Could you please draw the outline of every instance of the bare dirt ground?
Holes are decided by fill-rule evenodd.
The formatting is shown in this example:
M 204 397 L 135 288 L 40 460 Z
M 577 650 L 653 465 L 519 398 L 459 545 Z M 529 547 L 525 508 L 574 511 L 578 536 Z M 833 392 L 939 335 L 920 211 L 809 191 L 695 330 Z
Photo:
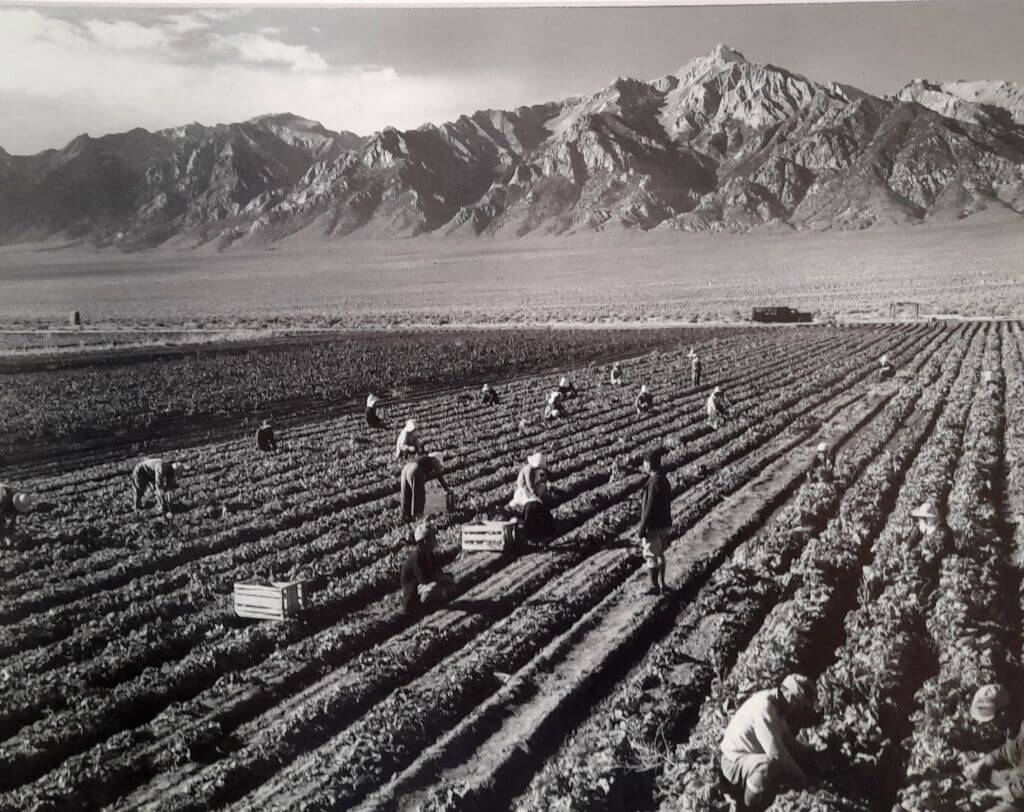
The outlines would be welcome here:
M 741 235 L 624 232 L 516 241 L 443 241 L 434 239 L 301 245 L 251 253 L 171 251 L 127 255 L 79 246 L 11 246 L 0 248 L 0 328 L 35 329 L 66 325 L 67 311 L 79 309 L 88 328 L 222 330 L 498 323 L 736 322 L 749 317 L 750 306 L 780 303 L 815 312 L 820 317 L 885 318 L 891 300 L 919 301 L 924 313 L 1015 317 L 1024 314 L 1024 234 L 1016 220 L 923 226 L 901 230 L 819 234 Z

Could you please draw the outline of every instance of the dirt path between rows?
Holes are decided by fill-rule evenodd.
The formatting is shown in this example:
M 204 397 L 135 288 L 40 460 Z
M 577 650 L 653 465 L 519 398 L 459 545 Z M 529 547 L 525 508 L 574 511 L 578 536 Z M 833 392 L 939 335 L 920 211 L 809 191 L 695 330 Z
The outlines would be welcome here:
M 551 642 L 528 667 L 517 673 L 461 724 L 440 739 L 403 772 L 367 799 L 360 810 L 417 809 L 431 794 L 442 800 L 447 792 L 457 794 L 461 809 L 490 808 L 489 798 L 498 786 L 520 785 L 514 776 L 529 769 L 531 748 L 543 748 L 545 739 L 560 740 L 564 732 L 562 718 L 569 707 L 586 700 L 588 693 L 600 684 L 603 675 L 627 658 L 637 659 L 640 640 L 673 614 L 742 539 L 784 505 L 803 474 L 819 441 L 838 447 L 883 408 L 895 389 L 889 386 L 827 404 L 816 411 L 825 422 L 818 430 L 795 437 L 789 431 L 764 447 L 764 457 L 772 461 L 760 475 L 726 499 L 672 545 L 667 554 L 670 595 L 663 599 L 645 596 L 647 572 L 642 568 L 560 637 Z

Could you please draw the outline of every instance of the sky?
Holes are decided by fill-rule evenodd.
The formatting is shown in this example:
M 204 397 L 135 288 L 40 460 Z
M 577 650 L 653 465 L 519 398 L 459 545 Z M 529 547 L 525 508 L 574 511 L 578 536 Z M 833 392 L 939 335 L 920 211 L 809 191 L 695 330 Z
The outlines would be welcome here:
M 404 128 L 446 121 L 482 108 L 512 108 L 597 91 L 621 75 L 654 80 L 724 42 L 754 61 L 770 63 L 817 80 L 848 83 L 877 94 L 893 93 L 911 79 L 1003 79 L 1024 83 L 1020 36 L 1024 29 L 1024 0 L 914 0 L 910 2 L 694 6 L 570 7 L 381 7 L 0 5 L 0 147 L 16 155 L 62 146 L 83 131 L 95 137 L 140 126 L 151 130 L 197 121 L 207 124 L 241 121 L 261 114 L 290 112 L 320 121 L 329 128 L 367 135 L 388 125 Z

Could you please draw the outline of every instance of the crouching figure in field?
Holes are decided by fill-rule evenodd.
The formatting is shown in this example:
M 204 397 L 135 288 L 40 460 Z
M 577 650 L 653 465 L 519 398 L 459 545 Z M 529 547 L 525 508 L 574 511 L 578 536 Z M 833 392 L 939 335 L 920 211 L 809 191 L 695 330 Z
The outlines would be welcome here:
M 435 552 L 436 538 L 436 530 L 431 523 L 425 522 L 418 525 L 413 533 L 406 535 L 407 555 L 400 572 L 400 582 L 403 608 L 406 613 L 414 614 L 429 608 L 434 608 L 448 601 L 450 589 L 454 586 L 454 578 L 441 567 Z
M 969 710 L 971 718 L 980 725 L 1001 731 L 1005 736 L 1005 742 L 999 747 L 966 766 L 965 775 L 968 780 L 980 785 L 985 785 L 990 789 L 992 806 L 986 807 L 991 812 L 1008 812 L 1024 810 L 1024 717 L 1019 708 L 1014 709 L 1009 691 L 1001 684 L 988 684 L 979 688 L 974 695 Z
M 160 512 L 165 512 L 170 509 L 172 501 L 172 492 L 177 489 L 177 475 L 184 467 L 179 463 L 171 463 L 159 458 L 146 458 L 136 465 L 132 472 L 133 505 L 136 512 L 140 509 L 146 494 L 151 487 L 154 491 Z
M 749 810 L 765 809 L 784 786 L 799 788 L 808 785 L 807 771 L 812 750 L 795 738 L 791 729 L 810 717 L 816 698 L 813 683 L 803 675 L 789 674 L 777 688 L 762 690 L 749 697 L 738 709 L 727 726 L 720 745 L 722 774 L 728 783 L 742 794 L 745 807 Z

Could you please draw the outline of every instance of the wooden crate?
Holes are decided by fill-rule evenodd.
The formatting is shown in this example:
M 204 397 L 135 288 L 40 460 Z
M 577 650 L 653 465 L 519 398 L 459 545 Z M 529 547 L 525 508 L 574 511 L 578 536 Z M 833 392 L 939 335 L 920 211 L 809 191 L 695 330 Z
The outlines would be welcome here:
M 441 488 L 440 484 L 435 481 L 430 481 L 425 484 L 425 496 L 423 516 L 427 516 L 446 513 L 452 510 L 453 504 L 450 495 Z
M 265 583 L 247 582 L 236 582 L 234 586 L 233 599 L 235 613 L 241 617 L 270 620 L 284 620 L 297 616 L 305 606 L 305 598 L 302 581 Z
M 520 541 L 522 529 L 518 522 L 514 521 L 489 521 L 476 524 L 463 525 L 461 529 L 461 546 L 464 551 L 506 552 L 515 548 Z

